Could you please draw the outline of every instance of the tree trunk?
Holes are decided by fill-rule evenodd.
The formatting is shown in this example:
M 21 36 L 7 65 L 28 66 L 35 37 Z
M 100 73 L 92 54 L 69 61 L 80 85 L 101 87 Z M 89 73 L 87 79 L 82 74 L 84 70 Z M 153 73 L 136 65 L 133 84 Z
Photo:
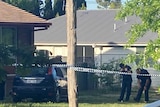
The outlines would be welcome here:
M 67 60 L 67 64 L 71 66 L 75 66 L 75 62 L 76 48 L 76 40 L 77 42 L 76 33 L 76 9 L 74 3 L 75 0 L 66 0 L 66 8 L 67 24 L 67 43 L 68 53 Z M 75 71 L 72 69 L 68 68 L 67 71 L 68 88 L 68 93 L 69 107 L 78 107 L 77 96 L 77 89 L 76 78 Z

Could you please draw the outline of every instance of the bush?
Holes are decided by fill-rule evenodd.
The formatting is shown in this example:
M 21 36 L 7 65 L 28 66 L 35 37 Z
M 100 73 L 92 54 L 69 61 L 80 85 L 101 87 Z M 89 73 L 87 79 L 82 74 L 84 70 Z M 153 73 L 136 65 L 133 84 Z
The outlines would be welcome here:
M 120 75 L 118 74 L 112 74 L 106 73 L 102 73 L 97 76 L 99 76 L 99 80 L 100 88 L 105 88 L 110 90 L 117 89 L 115 91 L 119 89 L 120 89 L 121 81 L 122 80 Z M 100 68 L 101 70 L 114 71 L 112 72 L 117 71 L 119 70 L 119 66 L 120 60 L 113 60 L 108 63 L 103 64 Z

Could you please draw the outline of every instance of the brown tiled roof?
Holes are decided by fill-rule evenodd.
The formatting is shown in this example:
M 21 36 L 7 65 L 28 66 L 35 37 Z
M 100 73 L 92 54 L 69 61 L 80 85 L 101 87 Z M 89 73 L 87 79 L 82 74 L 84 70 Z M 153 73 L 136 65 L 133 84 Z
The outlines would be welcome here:
M 44 26 L 48 26 L 52 24 L 43 19 L 28 12 L 17 7 L 11 5 L 0 0 L 0 24 L 24 24 L 42 27 Z

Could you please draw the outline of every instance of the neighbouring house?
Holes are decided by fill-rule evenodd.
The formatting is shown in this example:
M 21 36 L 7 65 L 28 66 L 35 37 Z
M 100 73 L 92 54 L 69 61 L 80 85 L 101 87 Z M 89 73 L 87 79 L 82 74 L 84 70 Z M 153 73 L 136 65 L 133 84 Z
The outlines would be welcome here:
M 117 59 L 125 56 L 130 53 L 138 53 L 138 52 L 143 50 L 149 40 L 154 40 L 158 35 L 154 33 L 148 32 L 145 36 L 141 38 L 134 44 L 133 44 L 131 48 L 125 50 L 123 47 L 126 45 L 127 39 L 125 35 L 126 32 L 130 29 L 132 24 L 139 23 L 140 19 L 139 18 L 135 16 L 127 17 L 123 20 L 114 20 L 115 16 L 118 11 L 119 10 L 92 10 L 88 11 L 84 10 L 79 10 L 81 11 L 77 11 L 77 27 L 76 31 L 77 35 L 77 63 L 85 62 L 89 64 L 93 62 L 94 61 L 96 66 L 99 66 L 110 61 L 112 58 Z M 35 32 L 35 45 L 37 49 L 44 49 L 48 50 L 53 53 L 52 54 L 51 56 L 55 56 L 60 55 L 64 61 L 66 61 L 67 55 L 67 43 L 66 22 L 66 17 L 65 15 L 49 20 L 54 26 L 51 26 L 48 30 Z
M 130 29 L 132 24 L 138 23 L 141 21 L 139 17 L 133 16 L 126 17 L 124 20 L 115 20 L 115 16 L 118 11 L 113 9 L 111 10 L 91 10 L 87 11 L 85 10 L 81 10 L 77 11 L 77 27 L 76 31 L 77 35 L 77 47 L 76 64 L 78 65 L 82 63 L 86 63 L 90 66 L 94 65 L 97 66 L 97 67 L 109 62 L 113 59 L 120 59 L 118 58 L 126 57 L 128 54 L 133 53 L 137 54 L 142 51 L 143 51 L 147 44 L 148 40 L 153 40 L 159 36 L 155 33 L 151 32 L 147 32 L 144 37 L 141 38 L 136 42 L 128 49 L 124 49 L 124 45 L 125 46 L 127 41 L 127 37 L 125 35 L 126 32 Z M 63 61 L 66 61 L 67 57 L 67 43 L 66 22 L 66 15 L 65 15 L 49 20 L 53 25 L 48 30 L 35 32 L 35 45 L 38 51 L 39 50 L 47 50 L 51 52 L 52 53 L 51 57 L 60 56 L 62 56 Z M 155 83 L 159 83 L 158 81 Z
M 48 29 L 51 24 L 47 21 L 23 10 L 11 5 L 0 0 L 0 44 L 3 44 L 11 46 L 20 47 L 30 46 L 34 46 L 34 33 L 35 31 L 44 30 Z M 7 70 L 8 76 L 6 84 L 6 94 L 7 96 L 10 90 L 12 85 L 13 74 L 14 74 L 14 68 L 12 67 L 8 67 L 6 68 Z

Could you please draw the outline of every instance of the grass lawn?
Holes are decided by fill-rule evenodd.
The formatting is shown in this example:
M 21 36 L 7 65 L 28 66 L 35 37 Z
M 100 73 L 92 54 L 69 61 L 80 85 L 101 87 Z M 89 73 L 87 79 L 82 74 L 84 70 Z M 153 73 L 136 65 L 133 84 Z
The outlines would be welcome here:
M 138 103 L 133 101 L 133 98 L 136 94 L 136 92 L 132 92 L 132 94 L 129 102 L 118 102 L 117 100 L 119 96 L 119 91 L 110 92 L 88 91 L 84 91 L 79 93 L 78 101 L 79 107 L 143 107 L 147 104 L 143 102 L 144 98 L 144 96 L 142 96 L 141 100 L 142 101 Z M 7 101 L 0 102 L 0 107 L 68 107 L 68 103 L 62 102 L 64 103 L 54 103 L 50 102 L 44 103 L 45 102 L 41 103 L 26 102 L 16 103 L 12 103 L 12 102 L 7 100 Z M 150 95 L 150 102 L 153 102 L 159 99 L 159 94 L 158 96 L 155 92 L 151 92 Z

